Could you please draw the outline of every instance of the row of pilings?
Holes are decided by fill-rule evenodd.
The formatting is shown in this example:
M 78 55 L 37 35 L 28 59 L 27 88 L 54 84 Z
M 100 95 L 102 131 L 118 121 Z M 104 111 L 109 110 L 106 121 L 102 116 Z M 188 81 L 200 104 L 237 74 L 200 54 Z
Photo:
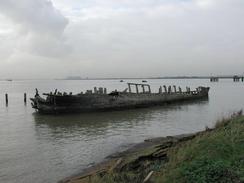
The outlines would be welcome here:
M 6 92 L 5 97 L 5 102 L 6 106 L 8 106 L 9 100 L 9 96 Z M 23 99 L 25 106 L 27 103 L 27 95 L 25 92 L 24 94 L 23 97 L 24 95 Z
M 239 81 L 244 82 L 244 76 L 239 76 L 235 75 L 237 76 L 233 76 L 232 80 L 233 78 L 233 82 L 241 82 Z M 219 81 L 219 77 L 210 77 L 210 82 L 218 82 Z

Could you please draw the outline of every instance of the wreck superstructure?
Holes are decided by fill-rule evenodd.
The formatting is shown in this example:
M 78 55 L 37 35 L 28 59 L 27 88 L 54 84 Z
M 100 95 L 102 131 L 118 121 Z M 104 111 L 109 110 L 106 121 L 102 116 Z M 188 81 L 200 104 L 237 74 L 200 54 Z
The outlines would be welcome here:
M 118 91 L 116 90 L 108 94 L 106 88 L 98 88 L 94 87 L 94 91 L 88 90 L 84 93 L 82 92 L 78 94 L 73 95 L 72 93 L 58 93 L 56 89 L 54 93 L 46 93 L 42 94 L 47 98 L 43 98 L 38 94 L 38 90 L 36 90 L 36 94 L 34 98 L 31 98 L 32 102 L 32 107 L 39 112 L 44 113 L 65 113 L 80 112 L 93 111 L 106 110 L 121 109 L 143 107 L 148 107 L 154 105 L 158 105 L 168 103 L 181 101 L 188 100 L 193 100 L 208 97 L 209 87 L 199 87 L 192 91 L 187 86 L 186 91 L 183 92 L 180 86 L 177 91 L 176 86 L 170 87 L 172 86 L 166 87 L 167 86 L 160 87 L 158 93 L 152 93 L 150 85 L 148 84 L 127 83 L 129 87 L 122 91 Z M 136 90 L 133 92 L 133 88 Z

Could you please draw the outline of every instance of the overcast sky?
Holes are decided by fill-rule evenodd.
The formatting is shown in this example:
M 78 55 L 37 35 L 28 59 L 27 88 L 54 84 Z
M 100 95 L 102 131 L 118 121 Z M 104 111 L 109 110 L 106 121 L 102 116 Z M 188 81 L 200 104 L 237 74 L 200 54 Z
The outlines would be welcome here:
M 244 74 L 244 0 L 238 0 L 84 0 L 80 1 L 72 0 L 0 0 L 0 78 L 62 78 L 68 76 L 95 77 L 136 77 L 186 75 L 235 74 Z

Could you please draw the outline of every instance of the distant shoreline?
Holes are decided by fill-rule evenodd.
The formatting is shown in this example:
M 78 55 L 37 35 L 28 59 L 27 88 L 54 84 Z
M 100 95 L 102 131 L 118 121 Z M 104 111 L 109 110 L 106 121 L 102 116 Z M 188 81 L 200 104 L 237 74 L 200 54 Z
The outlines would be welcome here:
M 231 76 L 173 76 L 157 77 L 129 77 L 113 78 L 78 78 L 76 79 L 72 78 L 56 79 L 57 80 L 120 80 L 137 79 L 135 80 L 140 79 L 209 79 L 213 77 L 216 77 L 220 79 L 233 79 L 233 78 L 235 75 Z M 237 76 L 240 77 L 244 77 L 242 76 Z
M 10 81 L 8 80 L 15 81 L 25 81 L 25 80 L 29 81 L 34 80 L 32 81 L 39 80 L 134 80 L 151 79 L 187 79 L 209 79 L 213 77 L 216 77 L 220 79 L 233 79 L 234 76 L 243 77 L 244 77 L 244 76 L 240 75 L 227 75 L 225 76 L 172 76 L 154 77 L 114 77 L 108 78 L 110 77 L 101 78 L 103 77 L 95 78 L 88 78 L 90 77 L 83 78 L 76 76 L 75 77 L 59 78 L 41 79 L 43 78 L 31 79 L 17 79 L 13 78 L 9 79 L 0 79 L 0 81 Z

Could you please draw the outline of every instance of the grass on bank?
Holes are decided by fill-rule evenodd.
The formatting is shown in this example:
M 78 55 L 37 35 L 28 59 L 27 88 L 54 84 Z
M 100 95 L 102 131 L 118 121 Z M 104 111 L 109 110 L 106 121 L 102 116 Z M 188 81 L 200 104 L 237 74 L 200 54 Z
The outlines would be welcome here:
M 167 154 L 167 161 L 156 160 L 152 163 L 140 165 L 141 166 L 133 171 L 133 169 L 128 170 L 124 169 L 111 172 L 103 176 L 99 176 L 93 177 L 90 181 L 94 183 L 131 183 L 129 182 L 137 183 L 141 183 L 147 174 L 153 169 L 154 173 L 149 182 L 158 183 L 244 183 L 244 116 L 238 113 L 217 123 L 215 129 L 206 129 L 206 131 L 199 133 L 196 137 L 191 140 L 181 142 L 168 149 Z

